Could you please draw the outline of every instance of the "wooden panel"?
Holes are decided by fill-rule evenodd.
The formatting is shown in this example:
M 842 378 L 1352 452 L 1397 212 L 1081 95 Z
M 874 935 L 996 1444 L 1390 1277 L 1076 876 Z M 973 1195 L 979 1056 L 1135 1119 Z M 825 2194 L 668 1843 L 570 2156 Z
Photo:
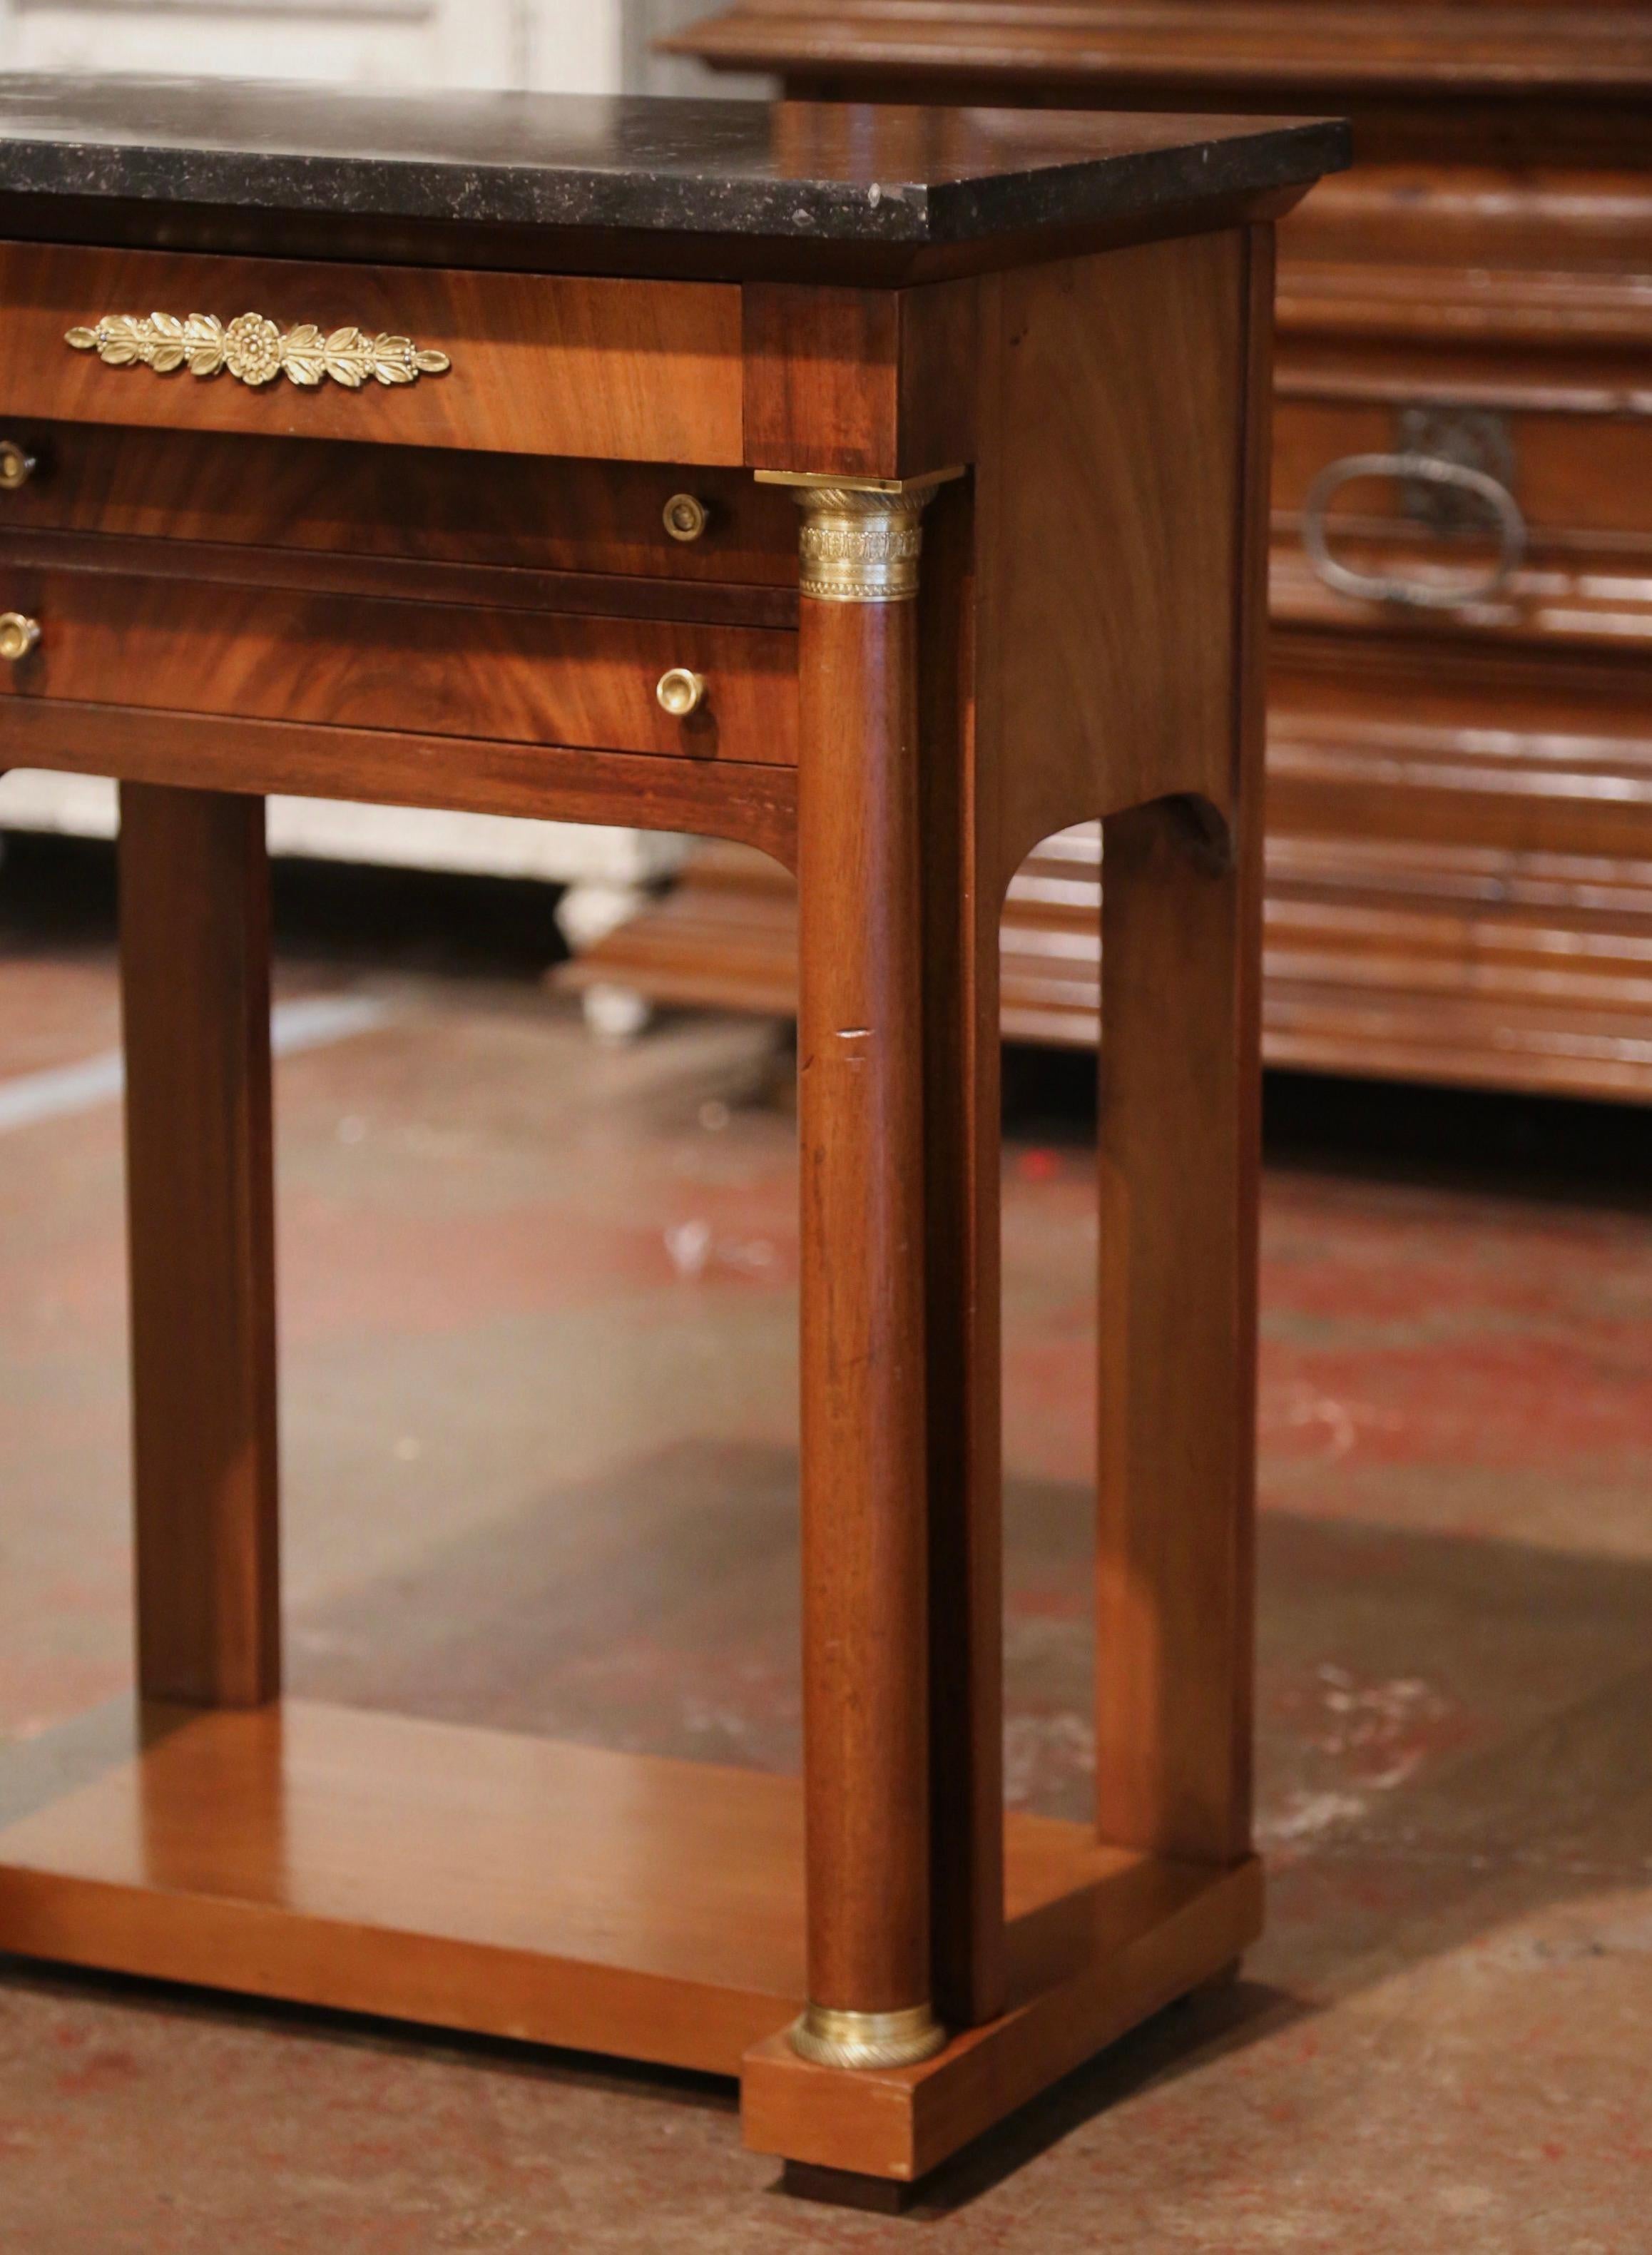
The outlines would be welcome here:
M 754 467 L 822 472 L 854 477 L 905 477 L 966 463 L 975 452 L 974 389 L 968 376 L 976 365 L 979 294 L 974 283 L 959 282 L 897 292 L 756 285 L 745 287 L 747 458 Z
M 33 655 L 0 677 L 0 743 L 6 742 L 9 708 L 40 698 L 173 709 L 344 727 L 500 737 L 507 741 L 783 764 L 796 760 L 796 636 L 781 632 L 339 598 L 287 588 L 202 586 L 92 572 L 12 572 L 0 576 L 0 594 L 40 620 L 44 636 Z M 655 694 L 661 674 L 684 665 L 706 677 L 705 705 L 685 721 L 662 711 Z
M 786 492 L 757 484 L 743 471 L 692 465 L 601 463 L 416 447 L 155 430 L 136 438 L 127 430 L 55 423 L 19 416 L 8 399 L 0 432 L 37 457 L 40 467 L 26 486 L 0 495 L 0 526 L 169 538 L 441 563 L 796 587 L 797 509 Z M 665 502 L 683 489 L 703 500 L 711 516 L 705 533 L 692 544 L 669 538 L 661 518 Z
M 795 587 L 732 585 L 706 579 L 680 580 L 607 573 L 578 573 L 286 548 L 254 548 L 221 543 L 68 531 L 10 530 L 0 522 L 0 586 L 11 577 L 58 567 L 200 585 L 206 582 L 263 590 L 285 589 L 317 596 L 381 596 L 392 601 L 471 606 L 491 611 L 543 611 L 608 620 L 629 619 L 797 629 L 798 598 Z
M 1230 830 L 1220 839 L 1201 832 L 1177 801 L 1134 810 L 1104 822 L 1100 1106 L 1100 1500 L 1097 1550 L 1097 1816 L 1102 1837 L 1164 1855 L 1226 1862 L 1249 1851 L 1254 1751 L 1258 1206 L 1261 1156 L 1260 998 L 1263 744 L 1273 240 L 1259 228 L 1248 240 L 1241 413 L 1245 444 L 1230 532 L 1232 624 L 1226 710 L 1211 750 L 1232 767 Z
M 1652 549 L 1646 497 L 1652 489 L 1652 417 L 1513 412 L 1506 421 L 1515 469 L 1511 487 L 1539 547 L 1607 534 L 1645 563 Z M 1346 455 L 1399 451 L 1396 411 L 1392 404 L 1296 398 L 1283 403 L 1276 418 L 1275 502 L 1283 511 L 1298 511 L 1311 481 L 1331 462 Z M 1333 517 L 1393 520 L 1403 512 L 1396 480 L 1369 480 L 1345 488 L 1333 502 Z M 1417 397 L 1425 404 L 1431 395 L 1420 386 Z M 1446 554 L 1463 543 L 1445 541 Z M 1413 521 L 1412 538 L 1422 537 Z
M 1607 664 L 1652 645 L 1652 573 L 1643 557 L 1601 553 L 1563 558 L 1552 556 L 1520 566 L 1498 596 L 1423 611 L 1346 594 L 1325 586 L 1300 551 L 1283 543 L 1276 548 L 1272 577 L 1274 617 L 1282 629 L 1339 629 L 1349 646 L 1376 641 L 1489 646 L 1518 661 L 1523 645 L 1601 658 Z M 1340 559 L 1361 572 L 1400 576 L 1447 594 L 1484 577 L 1493 559 L 1489 549 L 1478 542 L 1373 540 L 1339 535 L 1335 550 Z
M 804 1995 L 803 1820 L 798 1781 L 294 1702 L 246 1712 L 148 1709 L 137 1734 L 94 1779 L 0 1830 L 0 1948 L 32 1956 L 733 2074 L 747 2048 L 793 2018 Z M 1011 1822 L 1011 1906 L 1027 1918 L 1130 1859 L 1104 1860 L 1084 1828 L 1024 1816 Z
M 737 464 L 742 460 L 740 294 L 733 285 L 482 273 L 12 244 L 0 248 L 0 395 L 12 415 L 120 425 L 665 462 Z M 161 377 L 143 366 L 112 369 L 63 343 L 65 331 L 111 313 L 213 313 L 227 320 L 250 308 L 285 328 L 305 323 L 402 334 L 452 357 L 452 372 L 402 387 L 297 387 L 284 378 L 257 390 L 224 375 L 202 382 L 184 372 Z
M 749 285 L 744 290 L 747 456 L 753 467 L 868 476 L 896 476 L 897 418 L 897 294 L 887 292 L 817 289 L 800 285 Z
M 1077 821 L 1172 791 L 1200 792 L 1220 807 L 1228 795 L 1228 703 L 1234 661 L 1233 502 L 1240 483 L 1243 236 L 1232 232 L 1016 272 L 997 284 L 995 316 L 983 320 L 988 353 L 979 486 L 981 629 L 979 720 L 985 758 L 1001 791 L 1002 882 L 1041 838 Z
M 228 719 L 173 712 L 17 699 L 0 710 L 0 766 L 32 767 L 244 793 L 285 793 L 701 833 L 745 841 L 789 864 L 795 853 L 796 770 L 790 767 L 576 750 L 467 738 Z
M 274 1249 L 271 1097 L 268 882 L 262 799 L 129 784 L 122 792 L 119 856 L 131 1316 L 138 1677 L 150 1697 L 244 1707 L 276 1697 L 280 1685 Z

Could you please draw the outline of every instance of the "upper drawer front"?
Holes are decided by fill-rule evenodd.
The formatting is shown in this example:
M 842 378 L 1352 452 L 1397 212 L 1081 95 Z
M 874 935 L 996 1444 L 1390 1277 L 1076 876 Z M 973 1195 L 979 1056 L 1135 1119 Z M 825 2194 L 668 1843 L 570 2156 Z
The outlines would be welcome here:
M 197 431 L 362 440 L 493 452 L 734 465 L 743 459 L 740 290 L 728 285 L 345 265 L 14 243 L 0 245 L 0 414 Z M 129 317 L 142 325 L 126 341 L 164 363 L 195 339 L 196 358 L 218 372 L 196 376 L 186 363 L 163 373 L 139 359 L 121 366 L 65 342 L 69 330 L 99 330 L 123 352 L 109 317 Z M 379 337 L 410 340 L 417 352 L 446 356 L 447 370 L 385 383 L 369 371 L 397 358 L 369 349 Z M 282 368 L 317 376 L 310 383 L 271 370 L 279 340 L 303 330 L 325 341 L 348 329 L 368 341 L 318 357 L 318 342 L 279 350 Z M 217 332 L 250 313 L 269 325 L 216 343 Z M 327 365 L 366 377 L 355 388 L 327 372 Z M 171 322 L 201 324 L 174 338 Z
M 1485 470 L 1508 485 L 1536 544 L 1586 545 L 1602 540 L 1652 556 L 1652 416 L 1613 416 L 1531 410 L 1502 411 L 1431 403 L 1424 397 L 1411 404 L 1282 399 L 1276 412 L 1275 507 L 1298 512 L 1313 482 L 1330 464 L 1350 457 L 1414 450 Z M 1426 493 L 1388 480 L 1348 486 L 1335 501 L 1339 513 L 1385 519 L 1397 529 L 1431 529 Z
M 1652 645 L 1652 417 L 1564 412 L 1536 407 L 1501 411 L 1458 403 L 1331 401 L 1284 397 L 1276 419 L 1273 613 L 1283 622 L 1434 632 L 1622 650 Z
M 0 697 L 32 697 L 285 721 L 770 764 L 796 763 L 796 636 L 785 631 L 315 594 L 288 587 L 195 583 L 170 577 L 11 566 L 0 573 L 0 604 L 38 622 L 39 640 L 17 664 L 0 664 Z M 656 691 L 663 675 L 678 667 L 704 677 L 704 703 L 685 720 L 663 708 Z M 0 765 L 4 764 L 4 703 L 0 700 Z
M 6 414 L 0 400 L 0 440 L 34 465 L 23 484 L 0 493 L 0 540 L 9 530 L 192 540 L 246 548 L 796 589 L 798 514 L 789 495 L 737 469 L 456 453 L 451 450 L 318 442 L 60 425 Z M 690 539 L 667 530 L 666 509 L 684 495 L 703 506 L 705 525 Z

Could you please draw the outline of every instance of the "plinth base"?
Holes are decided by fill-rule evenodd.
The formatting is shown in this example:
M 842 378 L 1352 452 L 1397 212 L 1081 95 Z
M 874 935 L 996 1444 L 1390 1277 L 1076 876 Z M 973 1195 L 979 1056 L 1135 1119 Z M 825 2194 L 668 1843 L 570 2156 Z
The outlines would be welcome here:
M 111 1722 L 96 1746 L 77 1747 L 78 1781 L 22 1789 L 46 1767 L 34 1748 L 0 1766 L 0 1949 L 32 1956 L 742 2076 L 746 2142 L 804 2165 L 912 2181 L 1124 2030 L 1220 1970 L 1256 1936 L 1262 1919 L 1258 1867 L 1205 1871 L 1100 1845 L 1085 1828 L 1023 1816 L 1009 1820 L 1008 1892 L 1015 2007 L 1000 2020 L 957 2036 L 936 2057 L 905 2070 L 849 2071 L 804 2062 L 784 2036 L 805 2000 L 802 1813 L 797 1781 L 289 1701 L 252 1712 L 148 1705 Z

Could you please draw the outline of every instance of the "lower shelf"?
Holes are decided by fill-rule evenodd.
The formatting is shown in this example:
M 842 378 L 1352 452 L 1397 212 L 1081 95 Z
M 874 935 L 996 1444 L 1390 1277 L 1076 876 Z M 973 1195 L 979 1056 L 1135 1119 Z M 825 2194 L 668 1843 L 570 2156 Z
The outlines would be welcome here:
M 938 2060 L 894 2078 L 805 2069 L 777 2038 L 804 2001 L 803 1830 L 798 1781 L 295 1701 L 250 1712 L 148 1705 L 123 1717 L 72 1781 L 23 1795 L 0 1765 L 0 1949 L 32 1956 L 733 2075 L 748 2057 L 748 2136 L 793 2159 L 902 2177 L 930 2165 L 960 2122 L 964 2139 L 1237 1953 L 1260 1922 L 1254 1866 L 1216 1874 L 1099 1845 L 1086 1828 L 1022 1815 L 1008 1823 L 1008 1889 L 1016 2008 L 1002 2020 L 959 2037 Z M 819 2091 L 847 2084 L 847 2115 Z

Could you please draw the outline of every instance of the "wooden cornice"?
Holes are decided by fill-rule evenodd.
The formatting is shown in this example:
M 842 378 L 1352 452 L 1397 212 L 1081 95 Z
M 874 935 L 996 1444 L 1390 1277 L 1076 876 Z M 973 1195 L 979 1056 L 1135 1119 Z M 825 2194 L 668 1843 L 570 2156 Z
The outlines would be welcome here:
M 660 43 L 721 67 L 799 74 L 834 69 L 930 77 L 940 70 L 976 77 L 1103 82 L 1124 94 L 1171 89 L 1333 93 L 1345 88 L 1353 99 L 1401 95 L 1494 101 L 1561 95 L 1578 102 L 1652 101 L 1652 8 L 1646 4 L 1503 6 L 1484 0 L 1436 5 L 1423 0 L 1121 0 L 1123 4 L 1048 4 L 1046 0 L 741 0 Z

